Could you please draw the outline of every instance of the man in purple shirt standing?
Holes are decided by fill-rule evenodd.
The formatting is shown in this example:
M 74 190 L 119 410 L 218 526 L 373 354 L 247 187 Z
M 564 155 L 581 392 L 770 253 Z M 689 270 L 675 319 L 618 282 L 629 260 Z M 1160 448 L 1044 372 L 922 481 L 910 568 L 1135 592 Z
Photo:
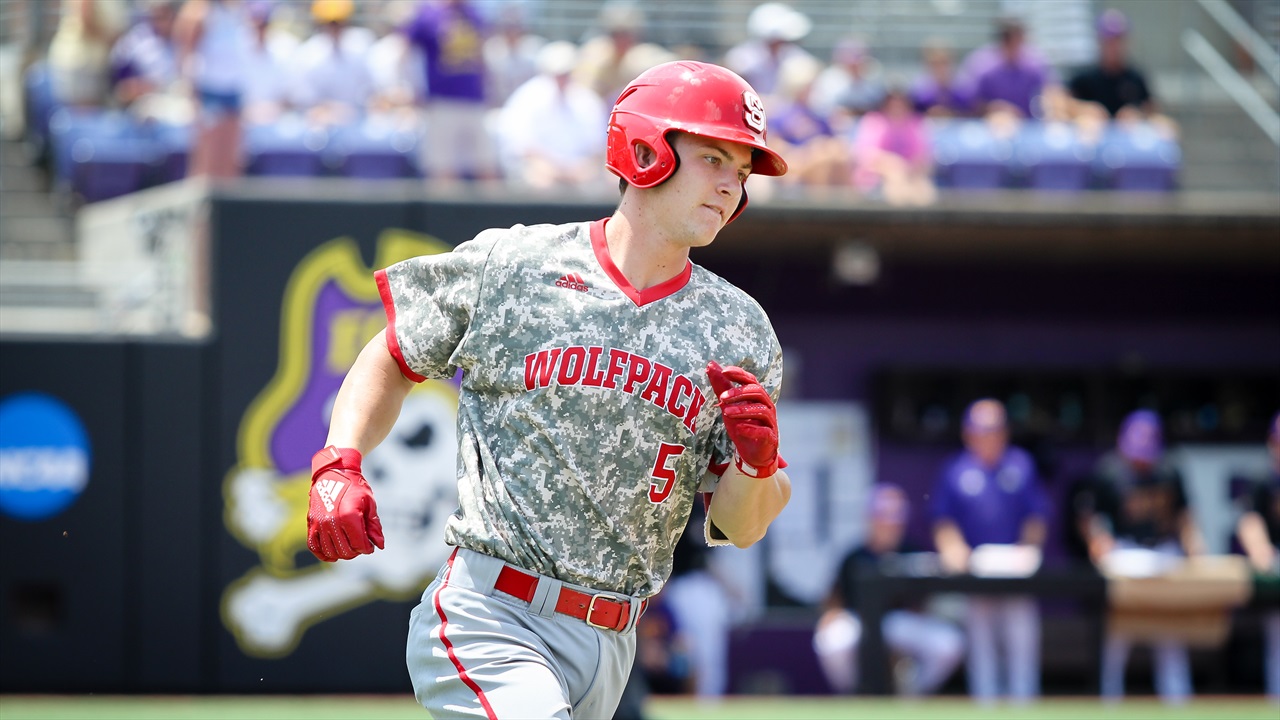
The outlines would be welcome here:
M 420 49 L 425 63 L 426 84 L 424 105 L 425 141 L 421 144 L 423 169 L 429 178 L 452 179 L 460 178 L 487 179 L 498 177 L 496 153 L 485 123 L 486 105 L 484 42 L 488 29 L 481 15 L 469 0 L 431 0 L 422 3 L 415 16 L 403 31 L 410 43 Z
M 965 60 L 960 73 L 967 94 L 984 115 L 1000 110 L 1015 111 L 1021 118 L 1042 117 L 1041 98 L 1046 90 L 1059 88 L 1060 83 L 1057 73 L 1037 50 L 1026 43 L 1026 28 L 1021 20 L 1013 17 L 1004 17 L 997 21 L 996 42 L 976 49 Z
M 933 493 L 934 538 L 944 569 L 953 573 L 969 572 L 973 551 L 983 545 L 1043 547 L 1049 504 L 1042 490 L 1031 458 L 1025 450 L 1009 445 L 1005 407 L 993 398 L 974 401 L 965 414 L 963 436 L 966 449 L 946 464 Z M 1002 695 L 1023 703 L 1039 695 L 1040 620 L 1034 597 L 977 597 L 968 598 L 967 627 L 969 638 L 968 677 L 971 696 L 980 701 L 990 702 Z M 997 648 L 997 634 L 1001 635 L 1003 648 Z

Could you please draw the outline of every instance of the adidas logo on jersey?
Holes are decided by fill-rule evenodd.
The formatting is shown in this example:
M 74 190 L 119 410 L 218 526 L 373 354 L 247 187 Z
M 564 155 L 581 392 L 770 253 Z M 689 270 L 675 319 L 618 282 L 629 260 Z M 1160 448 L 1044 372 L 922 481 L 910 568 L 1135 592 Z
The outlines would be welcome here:
M 331 479 L 326 478 L 317 482 L 317 491 L 322 501 L 327 512 L 333 512 L 342 490 L 345 486 L 345 483 Z
M 559 278 L 554 284 L 555 286 L 574 290 L 587 293 L 590 289 L 583 278 L 578 273 L 570 273 Z

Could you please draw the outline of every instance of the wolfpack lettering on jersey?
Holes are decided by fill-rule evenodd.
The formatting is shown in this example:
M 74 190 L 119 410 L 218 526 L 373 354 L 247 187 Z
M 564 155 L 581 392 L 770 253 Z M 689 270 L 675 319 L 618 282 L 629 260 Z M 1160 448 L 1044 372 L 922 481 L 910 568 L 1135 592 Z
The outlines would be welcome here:
M 747 368 L 777 398 L 782 372 L 781 349 L 764 312 L 747 294 L 692 262 L 677 277 L 645 291 L 632 288 L 610 258 L 602 221 L 489 230 L 447 253 L 404 261 L 375 274 L 391 328 L 387 342 L 406 376 L 415 379 L 453 377 L 459 367 L 464 371 L 459 402 L 459 507 L 446 526 L 446 541 L 567 582 L 634 595 L 655 595 L 669 575 L 673 547 L 683 530 L 697 492 L 710 491 L 733 454 L 704 369 L 708 360 Z M 715 329 L 704 318 L 714 311 Z
M 645 388 L 640 396 L 681 419 L 690 432 L 696 432 L 696 420 L 707 398 L 688 376 L 679 373 L 672 379 L 672 369 L 662 364 L 624 350 L 613 348 L 572 346 L 539 351 L 525 356 L 525 389 L 546 388 L 552 381 L 563 386 L 580 385 L 615 390 L 630 394 L 640 387 Z

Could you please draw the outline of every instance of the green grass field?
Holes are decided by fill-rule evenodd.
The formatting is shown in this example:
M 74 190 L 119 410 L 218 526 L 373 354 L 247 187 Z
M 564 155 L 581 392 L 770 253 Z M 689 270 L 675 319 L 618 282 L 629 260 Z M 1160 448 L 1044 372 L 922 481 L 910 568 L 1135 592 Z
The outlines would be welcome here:
M 767 696 L 740 697 L 709 704 L 685 698 L 658 698 L 650 701 L 646 714 L 653 720 L 1117 720 L 1278 720 L 1280 709 L 1260 699 L 1203 697 L 1182 708 L 1166 708 L 1151 699 L 1135 698 L 1113 706 L 1086 699 L 1047 698 L 1032 706 L 981 708 L 963 699 L 934 699 L 918 701 Z M 28 696 L 0 695 L 0 720 L 211 720 L 229 718 L 241 720 L 423 720 L 427 717 L 410 696 L 203 696 L 199 697 L 75 696 Z

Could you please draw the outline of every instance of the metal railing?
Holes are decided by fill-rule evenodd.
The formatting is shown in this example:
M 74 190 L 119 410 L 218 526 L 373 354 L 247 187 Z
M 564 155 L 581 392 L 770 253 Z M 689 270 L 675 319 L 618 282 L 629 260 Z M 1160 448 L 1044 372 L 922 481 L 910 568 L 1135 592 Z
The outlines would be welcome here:
M 1199 6 L 1225 30 L 1231 38 L 1250 54 L 1254 61 L 1276 84 L 1280 86 L 1280 54 L 1243 18 L 1224 0 L 1198 0 Z
M 1199 31 L 1189 27 L 1182 33 L 1181 44 L 1186 51 L 1268 137 L 1274 144 L 1280 147 L 1280 115 L 1252 83 L 1227 61 Z M 1237 45 L 1248 53 L 1258 68 L 1280 89 L 1280 55 L 1224 0 L 1197 0 L 1198 4 L 1227 34 Z

